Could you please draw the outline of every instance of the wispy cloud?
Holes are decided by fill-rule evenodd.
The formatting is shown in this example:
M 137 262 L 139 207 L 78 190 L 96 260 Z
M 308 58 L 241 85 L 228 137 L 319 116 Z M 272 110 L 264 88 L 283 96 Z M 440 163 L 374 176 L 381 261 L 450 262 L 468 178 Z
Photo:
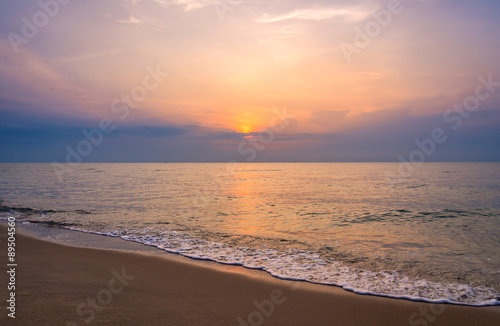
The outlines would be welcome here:
M 271 15 L 266 13 L 259 18 L 257 22 L 266 23 L 271 23 L 294 19 L 307 20 L 313 20 L 318 21 L 333 18 L 343 18 L 357 21 L 365 18 L 374 11 L 367 8 L 362 8 L 356 7 L 358 8 L 316 8 L 295 10 L 281 15 Z
M 119 52 L 121 50 L 119 49 L 114 49 L 110 50 L 101 52 L 84 54 L 77 56 L 68 57 L 60 58 L 52 60 L 54 62 L 74 62 L 93 58 L 100 57 L 105 57 L 113 55 Z
M 154 0 L 154 2 L 155 2 L 162 5 L 174 5 L 185 6 L 184 11 L 186 12 L 197 9 L 218 4 L 222 2 L 221 0 Z
M 145 22 L 131 15 L 128 19 L 124 20 L 117 20 L 118 23 L 129 24 L 141 25 Z
M 0 57 L 1 57 L 0 66 L 0 102 L 5 101 L 10 102 L 9 106 L 14 105 L 11 103 L 21 103 L 21 110 L 29 108 L 33 112 L 42 111 L 46 108 L 51 111 L 57 111 L 57 108 L 62 107 L 72 110 L 80 103 L 88 104 L 91 99 L 88 91 L 80 87 L 68 82 L 68 77 L 53 67 L 48 60 L 43 60 L 27 49 L 21 49 L 16 55 L 5 41 L 0 40 Z

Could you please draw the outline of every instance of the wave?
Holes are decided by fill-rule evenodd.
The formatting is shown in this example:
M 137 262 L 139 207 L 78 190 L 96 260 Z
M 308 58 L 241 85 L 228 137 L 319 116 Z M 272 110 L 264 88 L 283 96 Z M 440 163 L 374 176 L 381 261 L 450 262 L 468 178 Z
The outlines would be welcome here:
M 172 222 L 163 220 L 155 221 L 148 226 L 144 224 L 128 225 L 120 227 L 107 224 L 98 229 L 91 219 L 83 217 L 95 213 L 84 210 L 44 210 L 26 207 L 18 207 L 0 206 L 0 219 L 5 219 L 11 215 L 15 215 L 18 222 L 30 223 L 50 227 L 58 227 L 71 230 L 119 238 L 155 247 L 168 252 L 199 260 L 204 260 L 262 270 L 277 278 L 338 286 L 356 293 L 367 294 L 420 301 L 478 306 L 499 305 L 500 294 L 493 286 L 488 286 L 464 284 L 448 279 L 444 281 L 429 280 L 424 277 L 409 276 L 400 270 L 392 270 L 387 264 L 371 265 L 373 270 L 368 270 L 366 266 L 370 265 L 370 259 L 355 253 L 335 252 L 336 248 L 326 247 L 311 249 L 306 246 L 289 246 L 281 244 L 293 241 L 288 239 L 276 239 L 272 242 L 259 239 L 253 240 L 265 244 L 256 249 L 249 240 L 239 239 L 232 241 L 226 241 L 227 234 L 217 237 L 195 236 L 182 231 L 163 229 Z M 488 212 L 445 209 L 437 211 L 413 211 L 402 209 L 396 209 L 385 213 L 354 217 L 348 223 L 360 223 L 379 222 L 394 216 L 411 219 L 431 219 L 472 214 L 490 216 Z M 65 217 L 67 212 L 77 214 L 78 218 L 57 220 L 56 216 L 46 215 L 60 213 Z M 367 263 L 362 265 L 356 264 L 361 261 Z
M 155 247 L 170 253 L 178 254 L 192 259 L 209 261 L 265 271 L 275 277 L 286 280 L 303 281 L 318 284 L 337 286 L 349 291 L 360 294 L 368 294 L 387 297 L 435 303 L 445 303 L 476 306 L 500 305 L 500 293 L 493 288 L 480 286 L 474 287 L 466 284 L 433 282 L 423 279 L 414 279 L 395 271 L 371 271 L 355 269 L 339 262 L 326 261 L 317 253 L 305 250 L 253 249 L 246 247 L 230 247 L 221 243 L 197 239 L 186 233 L 173 231 L 158 237 L 138 231 L 127 232 L 123 234 L 117 231 L 105 232 L 95 232 L 68 227 L 72 230 L 115 237 Z
M 120 238 L 127 241 L 131 241 L 154 247 L 167 252 L 184 256 L 193 259 L 210 261 L 264 271 L 277 278 L 296 281 L 304 281 L 312 283 L 341 287 L 346 290 L 356 293 L 436 303 L 445 303 L 476 306 L 500 305 L 500 293 L 492 287 L 480 286 L 472 286 L 467 284 L 436 282 L 424 279 L 408 277 L 397 271 L 388 270 L 372 271 L 350 267 L 342 262 L 324 258 L 320 253 L 301 249 L 277 249 L 273 248 L 257 249 L 241 246 L 229 246 L 223 243 L 203 240 L 186 233 L 175 231 L 158 231 L 153 227 L 124 231 L 95 231 L 86 229 L 76 224 L 53 221 L 19 220 L 25 223 L 34 223 L 45 226 L 56 227 L 82 232 Z
M 31 216 L 33 215 L 38 216 L 45 216 L 46 214 L 57 213 L 64 213 L 71 212 L 82 215 L 88 215 L 93 213 L 89 211 L 78 209 L 72 211 L 58 210 L 54 210 L 50 209 L 46 210 L 37 209 L 26 207 L 18 207 L 0 206 L 0 212 L 11 213 L 16 215 Z M 43 223 L 39 221 L 35 222 Z

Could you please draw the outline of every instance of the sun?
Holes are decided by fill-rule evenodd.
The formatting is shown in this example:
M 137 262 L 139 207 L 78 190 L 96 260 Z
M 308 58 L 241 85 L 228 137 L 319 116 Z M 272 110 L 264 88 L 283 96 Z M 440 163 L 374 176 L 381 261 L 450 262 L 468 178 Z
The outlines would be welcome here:
M 264 109 L 256 108 L 241 108 L 235 117 L 232 118 L 231 124 L 233 129 L 242 134 L 249 134 L 257 132 L 262 129 L 262 122 L 268 119 L 267 115 L 260 112 L 265 110 Z
M 238 128 L 241 133 L 250 133 L 252 131 L 252 127 L 248 125 L 240 125 L 239 128 Z

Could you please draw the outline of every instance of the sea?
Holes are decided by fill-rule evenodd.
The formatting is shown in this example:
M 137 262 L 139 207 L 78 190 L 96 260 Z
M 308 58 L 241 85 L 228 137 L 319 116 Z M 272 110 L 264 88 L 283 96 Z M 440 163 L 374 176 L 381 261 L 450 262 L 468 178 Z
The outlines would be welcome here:
M 413 300 L 479 306 L 500 304 L 500 163 L 423 163 L 409 168 L 397 163 L 87 163 L 68 165 L 63 174 L 51 164 L 0 164 L 0 219 L 15 217 L 19 225 L 35 224 L 120 238 L 188 257 L 263 270 L 278 278 L 338 286 L 353 292 Z

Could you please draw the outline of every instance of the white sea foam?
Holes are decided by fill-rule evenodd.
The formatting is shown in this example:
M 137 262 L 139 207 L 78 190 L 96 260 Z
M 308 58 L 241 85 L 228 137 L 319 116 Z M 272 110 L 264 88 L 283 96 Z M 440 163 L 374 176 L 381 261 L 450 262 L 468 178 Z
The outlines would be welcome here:
M 269 248 L 265 249 L 254 249 L 241 246 L 231 247 L 223 243 L 198 239 L 184 232 L 172 231 L 159 231 L 152 227 L 148 227 L 137 230 L 124 231 L 94 231 L 77 227 L 71 227 L 63 226 L 64 228 L 82 232 L 114 237 L 119 237 L 124 240 L 136 242 L 194 259 L 212 261 L 224 264 L 239 265 L 247 268 L 264 270 L 273 276 L 281 279 L 307 281 L 313 283 L 338 286 L 356 293 L 367 294 L 420 301 L 457 304 L 476 306 L 500 305 L 500 293 L 491 287 L 478 286 L 474 287 L 466 284 L 452 283 L 442 283 L 408 277 L 396 271 L 370 271 L 357 269 L 335 261 L 325 261 L 319 254 L 305 250 L 293 249 L 282 250 Z
M 273 276 L 281 279 L 307 281 L 313 283 L 338 286 L 350 291 L 361 294 L 370 294 L 374 295 L 437 303 L 447 303 L 477 306 L 500 305 L 499 297 L 500 293 L 491 287 L 473 287 L 467 284 L 434 282 L 423 279 L 416 279 L 403 275 L 396 271 L 369 271 L 353 268 L 339 262 L 324 261 L 319 254 L 303 250 L 252 249 L 247 247 L 230 247 L 226 244 L 197 239 L 186 233 L 174 231 L 160 233 L 152 236 L 153 228 L 148 228 L 138 231 L 128 231 L 126 235 L 116 231 L 93 232 L 72 228 L 74 230 L 116 237 L 129 241 L 133 241 L 191 258 L 201 260 L 208 260 L 220 263 L 243 266 L 247 268 L 264 270 Z

